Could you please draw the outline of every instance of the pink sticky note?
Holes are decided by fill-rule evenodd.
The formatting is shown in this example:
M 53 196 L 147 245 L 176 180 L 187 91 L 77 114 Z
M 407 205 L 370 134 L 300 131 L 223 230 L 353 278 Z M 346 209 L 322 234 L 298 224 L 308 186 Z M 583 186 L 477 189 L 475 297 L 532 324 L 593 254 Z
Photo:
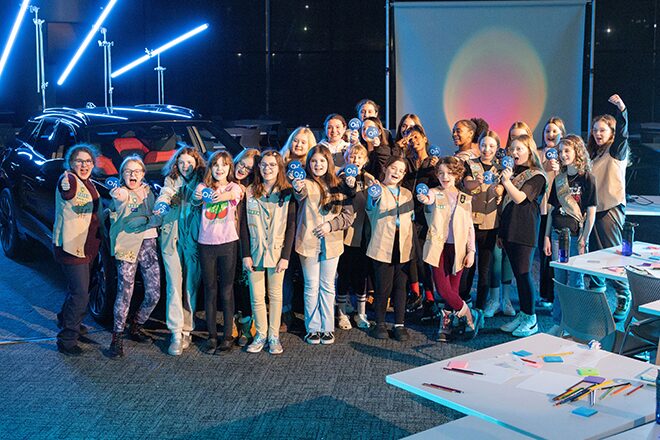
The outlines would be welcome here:
M 450 361 L 447 366 L 447 368 L 454 369 L 464 369 L 468 367 L 468 361 Z

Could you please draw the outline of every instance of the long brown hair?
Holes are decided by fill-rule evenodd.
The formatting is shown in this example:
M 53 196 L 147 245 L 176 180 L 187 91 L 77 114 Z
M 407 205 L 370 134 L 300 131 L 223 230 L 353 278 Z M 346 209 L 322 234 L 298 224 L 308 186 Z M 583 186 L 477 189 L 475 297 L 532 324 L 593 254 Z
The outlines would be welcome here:
M 528 163 L 530 169 L 535 169 L 541 171 L 545 175 L 540 157 L 539 157 L 536 144 L 532 136 L 528 135 L 520 135 L 522 136 L 513 137 L 510 142 L 516 141 L 520 142 L 526 146 L 529 152 Z M 510 151 L 510 145 L 507 149 L 507 154 L 511 154 Z
M 587 144 L 587 149 L 592 160 L 612 145 L 614 139 L 616 127 L 616 119 L 612 115 L 606 114 L 594 117 L 592 120 L 590 132 Z M 612 132 L 612 137 L 606 142 L 602 146 L 598 146 L 593 135 L 593 127 L 595 123 L 601 121 L 608 125 Z
M 210 188 L 215 188 L 215 181 L 212 174 L 212 168 L 216 162 L 222 161 L 222 164 L 229 165 L 229 169 L 227 177 L 227 182 L 235 182 L 236 180 L 234 173 L 234 167 L 233 160 L 231 154 L 225 151 L 217 151 L 210 157 L 208 163 L 206 171 L 204 177 L 204 185 Z
M 370 121 L 375 124 L 379 131 L 380 145 L 384 146 L 388 145 L 388 140 L 387 131 L 384 127 L 381 121 L 376 117 L 368 117 L 363 120 L 363 127 L 365 122 Z M 364 145 L 368 144 L 368 141 L 362 137 L 362 129 L 360 129 L 359 133 Z
M 545 139 L 545 130 L 548 125 L 552 124 L 556 125 L 559 129 L 562 137 L 566 136 L 566 131 L 564 122 L 560 117 L 554 116 L 548 120 L 544 126 L 542 133 L 542 139 L 540 148 L 545 149 L 547 145 Z
M 395 137 L 395 141 L 398 141 L 403 138 L 404 134 L 402 132 L 402 126 L 404 121 L 409 118 L 414 122 L 414 126 L 420 127 L 422 133 L 426 136 L 425 131 L 421 122 L 421 120 L 418 115 L 411 113 L 407 113 L 402 116 L 397 127 L 396 135 Z
M 321 195 L 321 205 L 327 205 L 332 201 L 332 197 L 330 190 L 337 187 L 340 182 L 339 178 L 336 176 L 334 163 L 332 155 L 329 149 L 324 144 L 318 144 L 309 150 L 307 157 L 305 168 L 306 168 L 307 178 L 319 186 Z M 327 171 L 325 175 L 320 177 L 314 175 L 311 169 L 311 158 L 316 154 L 320 154 L 327 160 Z
M 179 143 L 180 148 L 176 152 L 165 165 L 163 169 L 162 174 L 173 179 L 176 179 L 181 175 L 178 166 L 178 160 L 182 155 L 186 154 L 192 157 L 196 163 L 192 177 L 196 178 L 196 180 L 201 181 L 206 171 L 206 163 L 204 159 L 197 149 L 188 145 L 183 143 Z
M 252 191 L 255 198 L 261 198 L 265 193 L 265 188 L 260 166 L 264 158 L 269 157 L 274 157 L 277 163 L 278 173 L 274 187 L 279 191 L 290 188 L 290 185 L 287 179 L 283 157 L 277 150 L 265 150 L 261 154 L 255 162 L 255 168 L 257 168 L 254 173 L 254 177 L 252 185 Z

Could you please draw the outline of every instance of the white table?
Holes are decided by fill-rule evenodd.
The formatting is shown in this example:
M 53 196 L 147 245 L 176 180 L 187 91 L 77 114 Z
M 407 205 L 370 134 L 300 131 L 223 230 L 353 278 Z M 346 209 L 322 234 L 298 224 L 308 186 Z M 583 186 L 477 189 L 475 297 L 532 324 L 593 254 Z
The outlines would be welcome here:
M 660 425 L 654 422 L 651 422 L 646 424 L 628 431 L 615 435 L 611 437 L 607 437 L 608 440 L 658 440 L 660 437 Z
M 640 312 L 645 313 L 656 316 L 660 316 L 660 299 L 652 302 L 645 304 L 639 306 L 638 309 Z M 656 365 L 660 365 L 660 339 L 659 339 L 657 352 L 656 353 Z
M 660 196 L 646 196 L 648 195 L 636 196 L 633 195 L 634 201 L 626 203 L 625 216 L 660 216 Z
M 635 241 L 633 247 L 634 255 L 630 256 L 624 256 L 617 252 L 621 250 L 621 246 L 617 246 L 570 257 L 568 263 L 562 263 L 553 260 L 550 264 L 551 267 L 588 274 L 621 281 L 627 281 L 627 276 L 625 270 L 625 266 L 635 266 L 647 263 L 660 263 L 660 260 L 654 260 L 649 257 L 654 256 L 660 256 L 660 245 Z
M 489 362 L 497 356 L 506 355 L 514 351 L 525 350 L 534 354 L 528 357 L 539 360 L 536 355 L 556 352 L 572 342 L 545 334 L 537 334 L 532 336 L 387 376 L 386 382 L 420 396 L 469 415 L 477 417 L 534 438 L 562 439 L 585 438 L 601 438 L 628 430 L 649 422 L 655 418 L 655 388 L 646 386 L 627 397 L 624 393 L 596 402 L 594 408 L 599 412 L 588 419 L 571 413 L 576 407 L 589 405 L 583 400 L 553 407 L 550 396 L 562 393 L 567 386 L 554 386 L 551 394 L 520 388 L 520 384 L 530 378 L 540 379 L 543 384 L 552 373 L 559 373 L 573 377 L 555 376 L 579 382 L 577 368 L 567 355 L 564 363 L 543 363 L 540 369 L 525 367 L 524 375 L 516 376 L 502 383 L 493 383 L 476 376 L 443 370 L 450 360 L 469 360 L 468 369 L 479 362 Z M 649 368 L 649 364 L 614 354 L 608 353 L 605 357 L 593 363 L 600 375 L 609 379 L 634 379 Z M 439 384 L 462 390 L 464 393 L 453 393 L 422 386 L 424 382 Z

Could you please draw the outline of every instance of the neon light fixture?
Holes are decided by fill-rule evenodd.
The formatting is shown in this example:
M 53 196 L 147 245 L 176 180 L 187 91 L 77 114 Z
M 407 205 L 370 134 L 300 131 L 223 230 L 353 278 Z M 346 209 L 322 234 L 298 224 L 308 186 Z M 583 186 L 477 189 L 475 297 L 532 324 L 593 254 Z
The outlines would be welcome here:
M 1 76 L 7 61 L 10 52 L 14 42 L 20 26 L 20 24 L 26 12 L 29 5 L 29 0 L 23 0 L 20 7 L 18 15 L 13 26 L 8 40 L 4 50 L 0 59 L 0 76 Z
M 182 35 L 160 47 L 152 51 L 147 51 L 147 54 L 139 58 L 125 66 L 112 73 L 111 77 L 115 78 L 133 68 L 156 56 L 165 51 L 191 37 L 207 29 L 210 25 L 204 24 Z
M 93 26 L 91 30 L 71 60 L 57 82 L 58 85 L 62 85 L 75 66 L 84 51 L 94 36 L 98 31 L 103 22 L 109 14 L 118 0 L 110 0 L 105 8 Z

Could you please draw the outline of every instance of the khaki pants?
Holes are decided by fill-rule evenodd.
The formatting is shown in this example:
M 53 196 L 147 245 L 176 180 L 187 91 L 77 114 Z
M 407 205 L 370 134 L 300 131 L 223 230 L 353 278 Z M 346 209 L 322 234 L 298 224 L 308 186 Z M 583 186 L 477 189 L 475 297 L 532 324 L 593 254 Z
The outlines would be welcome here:
M 285 271 L 277 273 L 275 268 L 268 268 L 253 271 L 248 273 L 253 318 L 254 320 L 257 334 L 262 337 L 275 338 L 279 337 L 279 330 L 281 319 L 283 282 Z M 266 311 L 266 304 L 265 300 L 267 279 L 268 289 L 269 306 L 268 310 L 269 320 Z

